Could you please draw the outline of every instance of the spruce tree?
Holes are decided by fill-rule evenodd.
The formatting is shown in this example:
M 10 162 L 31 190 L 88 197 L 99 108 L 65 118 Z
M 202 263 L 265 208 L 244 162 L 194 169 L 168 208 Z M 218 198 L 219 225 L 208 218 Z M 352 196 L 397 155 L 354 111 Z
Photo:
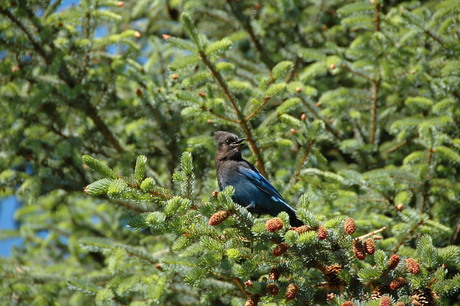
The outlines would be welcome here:
M 65 8 L 60 1 L 9 1 L 0 4 L 0 74 L 1 197 L 15 195 L 23 204 L 15 213 L 18 229 L 0 232 L 0 238 L 22 237 L 22 243 L 0 262 L 0 300 L 5 305 L 91 304 L 150 305 L 261 305 L 265 304 L 314 305 L 456 305 L 460 286 L 460 182 L 460 74 L 460 1 L 279 1 L 167 1 L 142 1 L 130 2 L 86 0 Z M 233 187 L 218 191 L 214 165 L 215 144 L 212 135 L 216 130 L 227 130 L 247 139 L 249 149 L 242 152 L 296 209 L 305 226 L 291 228 L 288 214 L 255 216 L 232 201 Z

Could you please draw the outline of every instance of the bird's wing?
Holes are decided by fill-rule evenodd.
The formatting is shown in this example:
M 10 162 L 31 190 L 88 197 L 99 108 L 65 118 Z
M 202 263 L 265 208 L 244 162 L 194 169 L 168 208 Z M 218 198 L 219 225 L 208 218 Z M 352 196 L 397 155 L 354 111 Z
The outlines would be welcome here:
M 284 199 L 281 195 L 270 182 L 257 171 L 249 168 L 243 167 L 238 167 L 237 171 L 244 176 L 254 184 L 257 188 L 266 193 L 270 196 L 276 201 L 280 201 L 286 203 Z

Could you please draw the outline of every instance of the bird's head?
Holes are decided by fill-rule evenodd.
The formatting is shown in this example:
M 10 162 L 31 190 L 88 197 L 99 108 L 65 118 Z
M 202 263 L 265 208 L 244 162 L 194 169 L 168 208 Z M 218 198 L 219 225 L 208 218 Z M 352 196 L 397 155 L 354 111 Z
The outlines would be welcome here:
M 243 142 L 246 138 L 240 138 L 234 134 L 228 132 L 222 131 L 217 131 L 214 135 L 216 141 L 218 145 L 217 155 L 218 159 L 228 159 L 241 158 L 241 148 L 244 144 Z

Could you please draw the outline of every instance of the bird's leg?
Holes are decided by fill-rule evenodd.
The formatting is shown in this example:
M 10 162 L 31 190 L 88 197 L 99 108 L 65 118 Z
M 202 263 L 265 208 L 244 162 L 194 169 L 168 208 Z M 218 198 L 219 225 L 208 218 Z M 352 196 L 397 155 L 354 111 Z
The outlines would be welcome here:
M 253 203 L 250 204 L 245 207 L 247 210 L 254 209 L 255 208 L 255 204 Z

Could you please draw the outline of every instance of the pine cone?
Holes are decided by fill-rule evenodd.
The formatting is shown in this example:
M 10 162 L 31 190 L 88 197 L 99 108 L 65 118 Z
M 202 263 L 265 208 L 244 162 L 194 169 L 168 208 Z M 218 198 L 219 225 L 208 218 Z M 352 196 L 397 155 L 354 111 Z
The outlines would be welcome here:
M 411 297 L 412 301 L 410 302 L 415 305 L 423 305 L 421 306 L 430 305 L 436 305 L 435 300 L 435 293 L 429 288 L 423 288 L 425 289 L 416 290 L 412 296 Z
M 258 295 L 253 295 L 249 296 L 245 304 L 245 306 L 257 306 L 258 304 L 259 298 L 260 300 L 260 295 L 256 294 Z
M 406 284 L 406 280 L 402 277 L 399 277 L 395 279 L 390 283 L 390 289 L 393 290 L 397 290 L 402 287 Z
M 375 241 L 371 238 L 367 238 L 369 239 L 366 239 L 364 244 L 365 246 L 366 252 L 371 255 L 375 253 L 376 248 L 375 245 Z
M 280 256 L 286 252 L 290 246 L 285 243 L 281 243 L 276 246 L 273 251 L 273 255 L 276 257 Z
M 272 280 L 278 280 L 280 276 L 280 271 L 276 268 L 272 268 L 269 273 L 269 279 Z
M 345 232 L 346 232 L 350 235 L 352 235 L 356 230 L 356 224 L 354 219 L 352 218 L 347 218 L 345 221 L 344 228 Z
M 420 267 L 416 260 L 415 259 L 409 258 L 407 259 L 406 260 L 406 267 L 409 272 L 413 274 L 418 274 L 420 271 Z
M 347 301 L 343 303 L 342 306 L 355 306 L 355 304 L 351 301 Z
M 379 305 L 382 306 L 390 306 L 392 305 L 391 298 L 387 296 L 385 296 L 381 298 Z
M 332 265 L 326 267 L 324 272 L 325 276 L 325 278 L 330 288 L 333 290 L 339 289 L 339 287 L 343 284 L 341 280 L 338 275 L 342 271 L 342 267 L 339 265 Z
M 211 226 L 215 226 L 221 223 L 227 219 L 231 214 L 231 212 L 229 211 L 218 211 L 210 217 L 209 222 L 209 223 Z
M 298 286 L 294 283 L 290 283 L 292 284 L 289 284 L 286 290 L 286 298 L 287 300 L 291 300 L 295 299 L 296 296 L 298 291 Z
M 317 236 L 319 240 L 325 240 L 323 239 L 327 238 L 327 229 L 322 225 L 321 224 L 317 230 Z
M 272 233 L 274 232 L 282 229 L 284 225 L 284 224 L 281 218 L 276 217 L 268 220 L 267 221 L 265 226 L 267 230 L 267 231 Z
M 362 241 L 356 241 L 353 246 L 353 252 L 356 258 L 357 258 L 360 260 L 364 260 L 366 256 L 366 250 L 364 246 L 361 242 Z
M 267 286 L 267 290 L 269 293 L 269 294 L 273 295 L 277 295 L 279 292 L 279 287 L 274 283 L 269 283 Z
M 395 269 L 399 263 L 400 262 L 400 258 L 399 255 L 395 254 L 391 256 L 388 262 L 389 268 L 391 270 Z
M 311 230 L 311 228 L 309 226 L 303 225 L 302 226 L 294 228 L 294 232 L 295 231 L 300 235 Z
M 327 296 L 326 301 L 332 301 L 336 298 L 335 294 L 331 292 L 332 293 L 328 293 Z
M 384 295 L 389 293 L 389 288 L 388 286 L 380 285 L 376 287 L 372 293 L 371 298 L 372 300 L 376 300 L 379 299 L 384 296 Z

